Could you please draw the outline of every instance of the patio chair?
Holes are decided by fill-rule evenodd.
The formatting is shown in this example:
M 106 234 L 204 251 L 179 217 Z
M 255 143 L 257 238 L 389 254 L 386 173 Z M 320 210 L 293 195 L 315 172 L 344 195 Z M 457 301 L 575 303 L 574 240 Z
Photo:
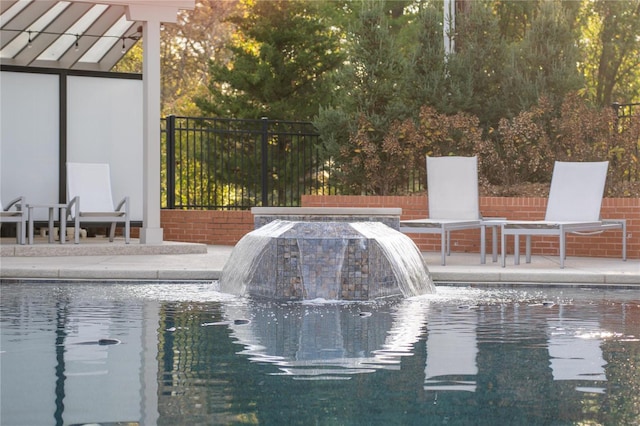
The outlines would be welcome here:
M 608 162 L 555 162 L 546 211 L 545 220 L 521 221 L 506 220 L 501 226 L 501 257 L 502 267 L 505 267 L 506 246 L 506 238 L 509 234 L 514 236 L 514 263 L 519 265 L 519 236 L 523 234 L 526 238 L 526 262 L 531 263 L 531 237 L 535 235 L 550 235 L 559 237 L 560 267 L 564 269 L 564 262 L 566 258 L 566 237 L 567 233 L 590 235 L 613 229 L 622 229 L 622 259 L 626 261 L 626 221 L 621 219 L 600 220 L 600 214 L 601 204 L 605 186 Z
M 67 163 L 67 194 L 69 202 L 67 209 L 67 214 L 74 221 L 74 243 L 79 244 L 80 227 L 81 223 L 95 223 L 110 224 L 109 242 L 113 242 L 117 223 L 124 223 L 125 231 L 125 243 L 130 243 L 130 230 L 129 197 L 124 197 L 115 208 L 112 196 L 110 169 L 109 164 L 83 163 Z
M 446 265 L 446 255 L 450 253 L 450 232 L 461 230 L 479 228 L 481 232 L 481 261 L 484 261 L 484 229 L 479 209 L 477 157 L 432 157 L 426 156 L 429 218 L 400 221 L 400 231 L 404 233 L 432 233 L 441 235 L 441 264 Z
M 16 223 L 16 242 L 19 244 L 24 245 L 26 241 L 26 234 L 28 215 L 28 211 L 26 205 L 26 198 L 22 196 L 10 201 L 6 206 L 5 205 L 0 213 L 0 223 Z

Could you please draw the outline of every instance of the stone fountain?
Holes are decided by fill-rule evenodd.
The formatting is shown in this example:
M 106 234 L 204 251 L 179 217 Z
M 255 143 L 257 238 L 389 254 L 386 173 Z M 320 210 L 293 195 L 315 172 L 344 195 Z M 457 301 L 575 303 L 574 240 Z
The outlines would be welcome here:
M 317 299 L 340 300 L 369 300 L 397 296 L 408 297 L 434 292 L 434 287 L 422 255 L 411 239 L 398 231 L 400 209 L 375 209 L 253 208 L 255 230 L 244 236 L 237 244 L 223 270 L 220 282 L 221 290 L 228 293 L 280 300 L 302 300 Z

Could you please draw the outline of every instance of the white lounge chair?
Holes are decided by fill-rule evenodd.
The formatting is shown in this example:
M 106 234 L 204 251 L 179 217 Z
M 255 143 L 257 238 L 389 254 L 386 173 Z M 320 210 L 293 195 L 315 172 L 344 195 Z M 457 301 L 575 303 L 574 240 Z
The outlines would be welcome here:
M 441 237 L 441 264 L 446 265 L 446 255 L 450 253 L 450 231 L 479 228 L 481 232 L 481 262 L 484 263 L 484 237 L 485 231 L 479 209 L 478 175 L 477 168 L 477 157 L 426 157 L 427 172 L 428 202 L 429 217 L 425 219 L 409 220 L 400 221 L 400 231 L 404 233 L 439 233 Z
M 531 263 L 531 235 L 550 235 L 559 237 L 560 261 L 560 267 L 564 269 L 564 263 L 566 256 L 566 233 L 584 233 L 589 235 L 613 229 L 622 229 L 622 259 L 626 261 L 626 221 L 621 219 L 600 220 L 600 213 L 601 205 L 607 175 L 608 161 L 602 162 L 555 162 L 546 211 L 545 220 L 523 221 L 515 221 L 509 220 L 502 223 L 501 248 L 501 257 L 502 267 L 505 267 L 506 248 L 506 238 L 509 234 L 514 236 L 514 263 L 519 265 L 519 235 L 526 235 L 526 262 Z
M 89 222 L 96 223 L 111 224 L 109 242 L 114 240 L 116 224 L 120 222 L 125 224 L 125 243 L 130 243 L 130 228 L 129 197 L 124 197 L 115 208 L 112 196 L 110 169 L 108 164 L 84 163 L 67 163 L 67 194 L 69 202 L 67 209 L 67 213 L 74 222 L 74 241 L 77 245 L 79 241 L 80 224 Z
M 26 198 L 22 196 L 10 201 L 6 206 L 5 205 L 0 213 L 0 223 L 16 223 L 16 242 L 19 244 L 24 245 L 26 241 L 26 234 L 28 215 L 28 210 L 26 206 Z

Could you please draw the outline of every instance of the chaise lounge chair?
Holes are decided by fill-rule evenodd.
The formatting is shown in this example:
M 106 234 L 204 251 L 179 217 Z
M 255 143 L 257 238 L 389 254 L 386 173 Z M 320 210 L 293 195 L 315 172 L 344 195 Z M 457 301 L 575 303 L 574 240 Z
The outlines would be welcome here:
M 87 222 L 96 223 L 111 224 L 109 239 L 110 243 L 114 240 L 116 224 L 120 222 L 125 224 L 125 243 L 130 243 L 130 229 L 129 196 L 125 197 L 115 208 L 112 196 L 110 169 L 108 164 L 82 163 L 67 163 L 67 192 L 69 203 L 67 207 L 67 213 L 74 222 L 74 243 L 79 244 L 79 237 L 80 225 Z
M 536 221 L 505 221 L 501 226 L 501 257 L 502 267 L 505 267 L 506 246 L 506 238 L 509 234 L 514 236 L 514 263 L 519 265 L 519 235 L 526 235 L 526 262 L 531 263 L 531 236 L 538 235 L 551 235 L 559 237 L 560 259 L 560 267 L 564 269 L 564 263 L 566 256 L 566 233 L 584 233 L 589 235 L 613 229 L 622 229 L 622 259 L 626 260 L 626 221 L 621 219 L 600 220 L 600 213 L 601 204 L 605 186 L 608 162 L 604 162 L 555 162 L 546 211 L 545 219 Z
M 446 255 L 450 253 L 450 232 L 460 230 L 479 228 L 481 232 L 481 262 L 484 263 L 484 237 L 485 231 L 479 209 L 477 157 L 426 157 L 427 172 L 428 202 L 429 218 L 413 220 L 404 220 L 400 222 L 400 231 L 404 233 L 439 233 L 441 237 L 441 264 L 446 265 Z
M 24 245 L 26 241 L 26 234 L 28 214 L 25 197 L 19 197 L 6 204 L 0 213 L 0 223 L 16 223 L 16 242 L 19 244 Z

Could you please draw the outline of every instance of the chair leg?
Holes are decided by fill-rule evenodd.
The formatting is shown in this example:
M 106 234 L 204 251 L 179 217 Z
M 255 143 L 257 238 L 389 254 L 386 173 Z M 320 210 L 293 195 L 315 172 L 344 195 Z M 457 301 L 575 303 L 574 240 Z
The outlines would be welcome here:
M 125 223 L 125 244 L 129 244 L 130 242 L 130 222 L 127 220 Z
M 559 234 L 560 239 L 559 243 L 560 249 L 560 268 L 563 269 L 566 256 L 566 234 L 561 224 L 560 229 L 560 236 Z
M 62 207 L 59 212 L 60 224 L 60 231 L 59 229 L 60 234 L 59 239 L 60 237 L 60 244 L 64 244 L 66 240 L 66 223 L 67 219 L 66 208 Z
M 520 251 L 519 234 L 514 234 L 514 264 L 519 266 L 520 262 Z
M 526 249 L 526 263 L 531 263 L 531 235 L 526 235 L 526 245 L 525 243 Z
M 79 244 L 80 240 L 80 225 L 78 216 L 76 214 L 74 225 L 74 242 L 75 244 Z
M 16 225 L 16 242 L 21 245 L 25 245 L 26 236 L 25 238 L 26 232 L 26 227 L 24 223 L 22 222 L 17 222 Z
M 480 228 L 481 238 L 481 243 L 480 247 L 481 257 L 480 262 L 481 260 L 481 264 L 486 264 L 486 250 L 485 246 L 486 240 L 486 226 L 482 225 Z
M 506 235 L 504 231 L 504 225 L 502 226 L 501 235 L 501 265 L 504 269 L 506 265 Z
M 446 264 L 446 244 L 448 233 L 442 227 L 441 234 L 441 265 L 445 266 Z
M 626 221 L 622 221 L 622 260 L 625 261 L 627 260 L 627 256 L 626 237 Z
M 109 241 L 112 242 L 114 241 L 115 235 L 116 222 L 112 222 L 110 229 L 109 237 Z
M 497 249 L 497 228 L 496 226 L 492 226 L 492 260 L 494 263 L 498 261 L 497 256 L 498 256 Z

